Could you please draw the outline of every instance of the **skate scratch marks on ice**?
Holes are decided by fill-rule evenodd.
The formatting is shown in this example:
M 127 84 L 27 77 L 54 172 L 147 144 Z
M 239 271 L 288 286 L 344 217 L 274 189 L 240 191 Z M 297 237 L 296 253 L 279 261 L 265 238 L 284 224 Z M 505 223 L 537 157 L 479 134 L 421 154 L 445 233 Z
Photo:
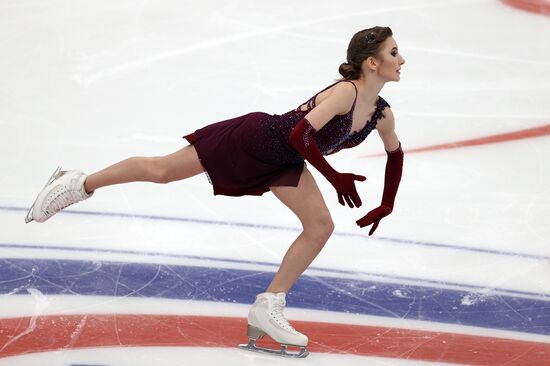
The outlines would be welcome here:
M 28 288 L 27 291 L 36 301 L 35 307 L 32 315 L 29 322 L 29 326 L 25 330 L 19 334 L 13 337 L 0 348 L 0 354 L 10 345 L 18 340 L 24 336 L 33 332 L 36 328 L 36 322 L 37 318 L 41 316 L 46 308 L 48 307 L 49 301 L 43 293 L 37 289 L 32 288 Z
M 77 326 L 76 326 L 75 330 L 71 333 L 69 342 L 62 348 L 67 349 L 74 348 L 75 345 L 83 331 L 87 321 L 88 315 L 84 315 Z
M 213 40 L 203 40 L 199 43 L 180 48 L 158 53 L 116 66 L 94 72 L 90 72 L 86 75 L 87 70 L 77 73 L 73 76 L 73 80 L 77 82 L 84 87 L 88 87 L 97 82 L 105 79 L 109 79 L 141 69 L 148 67 L 154 63 L 177 57 L 197 51 L 206 49 L 215 48 L 232 43 L 237 42 L 251 38 L 280 33 L 292 29 L 353 18 L 362 17 L 369 15 L 423 8 L 445 7 L 454 4 L 462 4 L 470 2 L 475 2 L 478 0 L 459 0 L 442 3 L 432 2 L 402 6 L 397 6 L 360 12 L 356 12 L 334 16 L 322 17 L 304 20 L 293 23 L 282 23 L 282 25 L 271 27 L 256 27 L 256 30 L 231 36 L 217 38 Z M 93 66 L 81 66 L 80 69 L 91 69 Z
M 401 318 L 400 315 L 386 308 L 371 302 L 363 298 L 353 294 L 350 292 L 339 288 L 333 285 L 319 277 L 311 276 L 307 276 L 333 290 L 338 293 L 340 293 L 357 300 L 364 304 L 366 304 L 378 309 L 391 316 L 397 318 Z

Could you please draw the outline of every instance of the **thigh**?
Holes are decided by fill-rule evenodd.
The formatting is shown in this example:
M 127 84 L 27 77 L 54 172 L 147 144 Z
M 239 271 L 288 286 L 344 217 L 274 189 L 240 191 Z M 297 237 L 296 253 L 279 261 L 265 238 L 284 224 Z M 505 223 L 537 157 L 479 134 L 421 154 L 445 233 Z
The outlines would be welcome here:
M 195 148 L 193 145 L 189 145 L 171 154 L 162 157 L 161 159 L 163 168 L 170 176 L 170 180 L 179 180 L 191 177 L 204 172 L 204 168 L 202 166 Z
M 279 186 L 270 188 L 274 195 L 296 215 L 302 223 L 304 227 L 310 223 L 315 223 L 320 221 L 331 222 L 330 214 L 328 208 L 311 172 L 305 167 L 304 167 L 297 187 Z

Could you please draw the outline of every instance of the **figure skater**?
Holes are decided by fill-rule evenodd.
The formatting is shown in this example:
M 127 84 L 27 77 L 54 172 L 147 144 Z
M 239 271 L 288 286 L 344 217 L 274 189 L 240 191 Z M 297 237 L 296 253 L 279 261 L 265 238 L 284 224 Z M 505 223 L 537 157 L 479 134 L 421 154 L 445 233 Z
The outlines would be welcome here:
M 189 145 L 169 155 L 160 157 L 132 157 L 89 175 L 76 170 L 68 171 L 56 170 L 38 196 L 26 217 L 26 221 L 44 222 L 65 207 L 88 198 L 100 188 L 116 184 L 140 181 L 166 183 L 184 179 L 205 172 L 213 186 L 214 194 L 231 196 L 258 195 L 270 191 L 297 216 L 304 229 L 286 252 L 278 271 L 265 292 L 258 295 L 248 314 L 248 331 L 249 343 L 241 348 L 293 357 L 306 357 L 308 338 L 294 329 L 284 317 L 285 297 L 291 287 L 319 253 L 333 232 L 334 226 L 331 216 L 314 178 L 305 165 L 305 159 L 322 174 L 335 188 L 339 203 L 351 207 L 360 207 L 362 203 L 355 186 L 356 181 L 365 181 L 365 176 L 337 172 L 323 157 L 358 145 L 376 128 L 387 152 L 384 188 L 380 206 L 369 212 L 356 222 L 359 227 L 372 226 L 368 235 L 373 234 L 382 219 L 392 212 L 395 198 L 402 174 L 403 152 L 394 128 L 394 117 L 389 105 L 379 94 L 386 82 L 400 80 L 400 70 L 405 61 L 399 53 L 391 29 L 387 27 L 374 27 L 357 32 L 351 39 L 347 52 L 347 62 L 340 65 L 341 79 L 321 91 L 295 109 L 281 115 L 273 115 L 257 112 L 209 125 L 185 136 Z M 281 351 L 257 347 L 254 342 L 266 334 L 282 345 Z M 300 347 L 300 352 L 287 352 L 287 346 Z

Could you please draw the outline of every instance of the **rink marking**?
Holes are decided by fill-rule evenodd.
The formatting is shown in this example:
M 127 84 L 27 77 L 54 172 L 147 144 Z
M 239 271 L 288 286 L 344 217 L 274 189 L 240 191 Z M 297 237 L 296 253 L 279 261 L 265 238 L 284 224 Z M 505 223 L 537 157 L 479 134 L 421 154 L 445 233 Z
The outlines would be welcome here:
M 273 262 L 247 261 L 235 259 L 155 252 L 110 249 L 31 245 L 19 244 L 0 244 L 0 248 L 16 249 L 20 251 L 31 250 L 37 250 L 51 253 L 59 259 L 72 260 L 77 258 L 58 258 L 62 252 L 71 253 L 103 253 L 117 255 L 133 255 L 140 258 L 147 257 L 148 264 L 171 265 L 195 265 L 208 267 L 213 266 L 220 268 L 251 270 L 267 270 L 275 273 L 280 264 Z M 367 277 L 380 282 L 387 282 L 400 283 L 404 285 L 414 285 L 441 288 L 453 290 L 476 292 L 491 291 L 492 294 L 527 298 L 545 301 L 550 299 L 550 295 L 540 293 L 485 286 L 419 278 L 361 271 L 351 271 L 310 266 L 304 274 L 309 275 L 333 276 L 339 278 L 357 278 L 357 276 Z M 122 260 L 114 257 L 102 259 L 111 263 L 131 261 L 127 256 Z M 166 261 L 171 258 L 190 261 L 192 263 L 172 263 Z M 31 252 L 20 257 L 27 258 L 37 255 Z M 40 257 L 45 260 L 51 257 Z
M 534 13 L 536 13 L 548 16 L 550 15 L 550 1 L 544 0 L 500 0 L 505 4 L 517 8 Z
M 302 228 L 276 225 L 270 225 L 230 221 L 222 221 L 203 219 L 179 217 L 155 215 L 139 214 L 76 210 L 64 210 L 57 215 L 63 215 L 67 214 L 76 215 L 107 217 L 116 217 L 138 219 L 157 221 L 172 221 L 221 226 L 241 227 L 270 230 L 301 232 Z M 417 246 L 480 253 L 484 253 L 494 255 L 531 259 L 543 261 L 550 261 L 550 256 L 543 256 L 524 253 L 494 250 L 476 247 L 469 247 L 457 245 L 420 241 L 379 236 L 375 238 L 371 237 L 366 234 L 339 232 L 337 231 L 331 235 L 339 237 L 353 237 L 365 240 L 375 240 L 387 242 L 396 245 L 400 245 Z M 17 207 L 13 206 L 0 206 L 0 211 L 27 212 L 28 208 Z
M 246 318 L 160 315 L 123 315 L 119 314 L 103 315 L 87 314 L 85 326 L 81 327 L 83 315 L 69 315 L 28 317 L 4 319 L 0 325 L 0 344 L 6 343 L 12 334 L 23 332 L 32 320 L 36 323 L 34 332 L 13 342 L 0 353 L 0 358 L 31 353 L 86 348 L 109 347 L 227 347 L 236 348 L 237 344 L 246 342 Z M 506 339 L 404 329 L 316 322 L 292 321 L 296 328 L 309 336 L 308 348 L 311 352 L 322 353 L 351 354 L 361 356 L 377 356 L 391 358 L 405 358 L 411 360 L 432 361 L 474 365 L 534 364 L 543 365 L 550 357 L 550 344 Z M 275 343 L 267 339 L 262 341 L 264 346 L 275 347 Z M 77 338 L 71 337 L 78 328 L 82 328 Z
M 81 315 L 87 314 L 102 315 L 124 314 L 131 315 L 151 315 L 154 308 L 154 315 L 224 317 L 245 318 L 250 308 L 250 304 L 184 299 L 172 299 L 145 297 L 121 297 L 88 295 L 84 296 L 62 295 L 50 295 L 44 296 L 48 306 L 37 312 L 35 308 L 36 302 L 25 295 L 15 296 L 9 296 L 3 295 L 1 318 L 16 318 L 27 317 L 31 314 L 42 316 Z M 496 329 L 411 319 L 393 318 L 370 315 L 290 307 L 285 307 L 285 315 L 289 321 L 299 320 L 313 322 L 358 325 L 386 328 L 391 328 L 460 334 L 465 335 L 516 340 L 550 344 L 550 335 L 545 335 Z
M 144 298 L 205 301 L 220 303 L 249 304 L 253 302 L 256 294 L 266 288 L 273 276 L 273 271 L 264 271 L 181 265 L 168 265 L 145 263 L 106 262 L 75 260 L 15 259 L 0 259 L 0 293 L 9 296 L 18 296 L 31 294 L 38 304 L 46 304 L 49 295 L 103 296 L 119 298 Z M 388 283 L 367 279 L 357 279 L 304 275 L 298 279 L 291 291 L 287 303 L 292 308 L 375 316 L 393 319 L 427 321 L 550 336 L 550 318 L 543 316 L 550 308 L 550 299 L 529 299 L 485 291 L 467 291 L 398 283 Z
M 432 151 L 445 150 L 483 145 L 513 141 L 524 139 L 541 137 L 550 135 L 550 124 L 535 127 L 506 133 L 491 135 L 479 138 L 464 140 L 442 144 L 410 149 L 407 149 L 403 152 L 406 154 Z M 364 158 L 371 157 L 381 157 L 387 155 L 384 153 L 380 154 L 372 154 L 360 156 Z
M 222 311 L 210 315 L 184 314 L 133 313 L 131 308 L 125 311 L 122 303 L 110 313 L 97 314 L 98 309 L 88 306 L 75 309 L 78 313 L 47 315 L 35 310 L 37 305 L 50 307 L 51 295 L 62 294 L 76 299 L 93 295 L 100 304 L 111 301 L 150 299 L 169 301 L 172 308 L 177 305 L 177 299 L 210 301 L 214 306 L 235 308 L 236 304 L 251 304 L 256 293 L 268 283 L 273 274 L 265 272 L 186 266 L 69 260 L 20 259 L 1 259 L 0 264 L 0 294 L 8 294 L 10 301 L 36 302 L 32 316 L 0 317 L 0 358 L 31 353 L 95 347 L 228 347 L 236 350 L 236 345 L 246 341 L 246 320 L 244 310 L 242 316 L 219 316 Z M 288 299 L 290 314 L 302 314 L 301 321 L 291 320 L 297 329 L 307 334 L 310 339 L 309 350 L 316 353 L 332 353 L 478 365 L 511 364 L 543 364 L 550 356 L 550 343 L 543 340 L 514 339 L 514 334 L 550 334 L 550 325 L 544 315 L 550 306 L 550 301 L 534 301 L 484 293 L 474 293 L 368 281 L 303 275 L 295 285 Z M 374 322 L 365 324 L 338 320 L 341 315 L 372 314 L 371 319 L 395 320 L 398 324 L 390 326 Z M 496 326 L 510 331 L 491 334 L 464 334 L 466 324 L 474 324 L 479 327 Z M 322 312 L 338 311 L 329 323 L 317 320 Z M 418 321 L 434 324 L 435 330 L 419 329 Z M 182 301 L 183 311 L 192 311 L 191 305 Z M 448 328 L 437 329 L 437 324 L 446 323 Z M 308 316 L 312 310 L 318 313 L 314 319 Z M 457 329 L 450 330 L 452 322 L 458 323 Z M 25 333 L 31 324 L 33 331 Z M 408 319 L 414 321 L 403 327 Z M 110 297 L 97 299 L 97 295 Z

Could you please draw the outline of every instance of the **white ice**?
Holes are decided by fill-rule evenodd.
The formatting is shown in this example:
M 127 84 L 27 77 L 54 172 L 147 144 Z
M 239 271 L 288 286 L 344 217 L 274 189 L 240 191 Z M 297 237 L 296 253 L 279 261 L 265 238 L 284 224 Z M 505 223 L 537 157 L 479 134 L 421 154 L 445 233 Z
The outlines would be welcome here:
M 204 125 L 254 111 L 284 114 L 338 78 L 337 68 L 345 59 L 346 45 L 355 31 L 376 25 L 390 25 L 405 61 L 399 83 L 389 83 L 380 94 L 393 106 L 398 134 L 405 150 L 520 130 L 550 124 L 550 18 L 513 9 L 496 0 L 361 1 L 200 1 L 60 1 L 0 0 L 0 243 L 142 251 L 143 257 L 90 254 L 90 259 L 169 263 L 173 254 L 269 262 L 275 267 L 300 229 L 299 221 L 273 196 L 233 198 L 214 195 L 205 175 L 166 185 L 137 183 L 103 189 L 74 210 L 175 217 L 209 221 L 282 226 L 285 230 L 190 222 L 152 221 L 143 219 L 60 214 L 44 224 L 24 224 L 24 211 L 57 165 L 92 172 L 130 156 L 151 156 L 167 154 L 187 145 L 180 137 Z M 384 220 L 372 238 L 354 222 L 378 204 L 382 193 L 385 158 L 364 158 L 367 154 L 384 152 L 381 141 L 374 132 L 361 146 L 329 158 L 337 170 L 366 175 L 369 179 L 359 187 L 365 206 L 354 210 L 338 205 L 332 187 L 312 168 L 336 224 L 336 233 L 313 264 L 317 268 L 350 270 L 389 278 L 399 276 L 501 290 L 516 290 L 550 297 L 550 136 L 472 147 L 406 155 L 403 176 L 394 212 Z M 161 360 L 163 365 L 185 364 L 184 359 L 207 365 L 222 356 L 231 364 L 287 364 L 283 361 L 226 350 L 164 350 L 153 357 L 146 348 L 135 351 L 135 366 Z M 75 258 L 71 252 L 0 248 L 0 257 Z M 95 358 L 93 351 L 65 351 L 48 355 L 48 365 L 78 363 L 76 355 Z M 1 361 L 0 365 L 44 365 L 46 355 L 39 354 Z M 123 352 L 113 349 L 97 364 L 119 365 Z M 369 358 L 371 365 L 414 365 L 419 363 Z M 306 364 L 333 364 L 340 356 L 320 361 L 323 356 L 311 355 Z M 349 356 L 346 365 L 366 364 Z

